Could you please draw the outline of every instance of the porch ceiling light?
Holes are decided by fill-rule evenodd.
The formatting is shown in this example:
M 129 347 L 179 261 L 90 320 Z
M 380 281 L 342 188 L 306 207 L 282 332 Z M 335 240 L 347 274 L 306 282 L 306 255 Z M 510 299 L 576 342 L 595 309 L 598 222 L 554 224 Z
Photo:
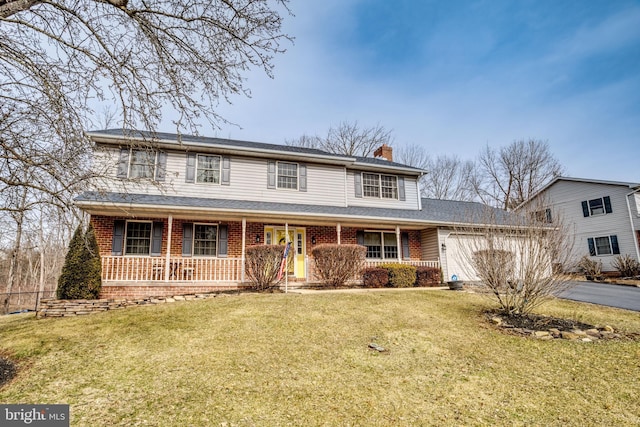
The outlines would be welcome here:
M 258 234 L 256 234 L 255 241 L 256 243 L 260 243 L 260 235 Z

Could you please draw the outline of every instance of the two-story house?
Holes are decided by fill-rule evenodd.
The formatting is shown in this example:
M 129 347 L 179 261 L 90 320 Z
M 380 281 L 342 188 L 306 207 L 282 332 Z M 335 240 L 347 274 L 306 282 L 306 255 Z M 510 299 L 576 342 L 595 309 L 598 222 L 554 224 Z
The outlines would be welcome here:
M 627 254 L 640 262 L 640 247 L 638 243 L 640 239 L 640 183 L 623 182 L 563 177 L 558 177 L 547 185 L 530 200 L 524 203 L 523 207 L 531 203 L 538 203 L 546 209 L 540 216 L 550 223 L 559 217 L 566 224 L 573 241 L 572 258 L 576 263 L 585 255 L 596 261 L 601 261 L 603 272 L 616 272 L 612 263 L 618 255 Z
M 424 170 L 393 162 L 391 147 L 380 147 L 375 158 L 344 156 L 307 148 L 214 138 L 134 131 L 106 130 L 90 133 L 95 145 L 94 167 L 100 177 L 95 190 L 76 197 L 76 204 L 89 214 L 97 235 L 103 263 L 103 297 L 176 294 L 237 287 L 243 284 L 246 248 L 251 245 L 292 243 L 293 257 L 286 280 L 302 282 L 315 280 L 311 248 L 321 243 L 360 244 L 366 246 L 367 265 L 385 262 L 404 262 L 416 265 L 441 267 L 445 279 L 454 274 L 463 279 L 467 269 L 456 255 L 459 237 L 453 229 L 487 207 L 477 203 L 421 199 L 418 181 Z

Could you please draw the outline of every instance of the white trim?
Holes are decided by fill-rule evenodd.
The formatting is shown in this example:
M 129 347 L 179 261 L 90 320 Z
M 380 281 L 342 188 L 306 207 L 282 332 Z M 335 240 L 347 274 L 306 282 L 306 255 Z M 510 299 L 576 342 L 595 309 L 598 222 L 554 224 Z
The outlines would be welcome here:
M 153 220 L 145 220 L 125 219 L 125 227 L 123 239 L 123 256 L 151 256 L 151 249 L 153 238 Z M 133 254 L 127 254 L 127 239 L 128 229 L 129 223 L 147 223 L 151 224 L 150 234 L 149 239 L 149 250 L 147 254 L 139 254 L 141 253 Z
M 219 258 L 218 254 L 219 248 L 219 228 L 220 222 L 214 222 L 210 223 L 204 222 L 192 222 L 192 232 L 191 257 L 198 258 Z M 216 238 L 215 255 L 195 255 L 195 229 L 196 225 L 215 226 L 216 228 Z
M 195 153 L 196 157 L 194 175 L 195 173 L 194 182 L 196 184 L 209 186 L 211 185 L 220 186 L 222 178 L 222 156 L 217 154 L 207 153 Z M 218 176 L 218 182 L 208 182 L 198 181 L 198 160 L 199 156 L 214 157 L 218 157 L 219 161 Z
M 276 189 L 280 190 L 299 191 L 300 177 L 300 165 L 298 162 L 284 161 L 276 161 L 276 173 L 275 177 L 276 183 Z M 294 165 L 296 166 L 296 188 L 284 187 L 279 187 L 279 176 L 280 176 L 279 172 L 281 163 L 285 164 Z M 290 176 L 286 176 L 287 177 L 291 178 Z
M 629 201 L 629 197 L 633 195 L 635 199 L 635 193 L 640 192 L 640 189 L 637 189 L 625 195 L 626 203 L 627 203 L 628 213 L 630 221 L 631 230 L 633 238 L 634 243 L 634 247 L 636 255 L 636 259 L 640 262 L 640 244 L 638 240 L 638 234 L 634 227 L 633 214 L 632 216 L 631 206 Z M 640 211 L 638 211 L 637 214 L 640 215 Z

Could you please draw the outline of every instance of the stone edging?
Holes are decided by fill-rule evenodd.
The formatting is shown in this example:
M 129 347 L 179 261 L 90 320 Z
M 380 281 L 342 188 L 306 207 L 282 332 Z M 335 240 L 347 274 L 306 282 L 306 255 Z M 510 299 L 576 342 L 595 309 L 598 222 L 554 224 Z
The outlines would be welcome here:
M 36 318 L 67 317 L 90 314 L 94 313 L 127 308 L 126 307 L 158 304 L 189 300 L 204 299 L 215 297 L 224 292 L 216 292 L 169 296 L 147 297 L 137 299 L 108 299 L 86 300 L 42 300 L 40 307 L 36 313 Z

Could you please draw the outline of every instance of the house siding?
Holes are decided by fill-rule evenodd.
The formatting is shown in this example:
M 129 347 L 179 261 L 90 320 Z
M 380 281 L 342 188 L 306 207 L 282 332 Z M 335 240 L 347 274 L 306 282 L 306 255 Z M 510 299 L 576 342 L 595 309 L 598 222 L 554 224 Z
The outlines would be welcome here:
M 120 148 L 101 146 L 94 157 L 95 169 L 105 176 L 96 185 L 108 191 L 142 194 L 164 194 L 172 196 L 177 195 L 189 197 L 218 198 L 222 199 L 336 206 L 344 206 L 345 198 L 344 167 L 303 162 L 297 162 L 306 166 L 307 178 L 307 191 L 267 188 L 267 175 L 268 161 L 264 159 L 236 156 L 230 156 L 230 185 L 185 182 L 187 153 L 172 151 L 168 153 L 164 186 L 155 185 L 148 180 L 137 182 L 116 179 Z
M 582 256 L 589 255 L 588 238 L 617 235 L 620 254 L 628 254 L 636 259 L 635 243 L 626 199 L 626 195 L 631 191 L 629 186 L 560 180 L 547 188 L 542 196 L 544 205 L 551 206 L 553 220 L 560 218 L 573 232 L 574 239 L 571 259 L 576 264 Z M 582 202 L 606 196 L 610 196 L 612 212 L 598 215 L 592 215 L 585 217 L 583 213 Z M 611 264 L 618 255 L 612 255 L 590 256 L 597 261 L 601 261 L 603 271 L 615 271 L 615 267 Z M 634 219 L 634 228 L 638 227 L 637 214 L 637 208 L 631 206 Z

